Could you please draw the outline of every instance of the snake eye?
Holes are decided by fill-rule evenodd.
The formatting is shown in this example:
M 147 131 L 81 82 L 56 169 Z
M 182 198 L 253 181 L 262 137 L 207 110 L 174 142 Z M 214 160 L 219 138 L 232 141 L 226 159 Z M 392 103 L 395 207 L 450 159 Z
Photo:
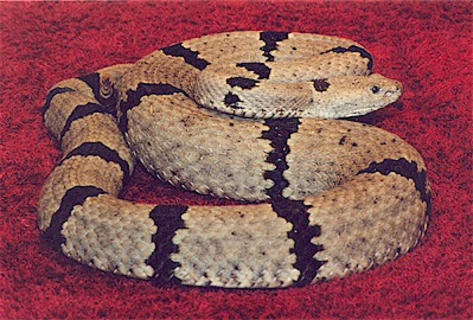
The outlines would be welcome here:
M 381 89 L 377 86 L 372 86 L 371 89 L 371 91 L 375 94 L 379 92 L 380 90 Z

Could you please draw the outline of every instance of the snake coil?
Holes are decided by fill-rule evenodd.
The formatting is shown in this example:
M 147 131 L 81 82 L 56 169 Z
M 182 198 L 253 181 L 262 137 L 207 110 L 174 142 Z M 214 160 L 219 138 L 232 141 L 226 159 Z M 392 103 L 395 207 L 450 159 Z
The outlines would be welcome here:
M 59 82 L 48 92 L 44 112 L 44 123 L 62 148 L 63 156 L 44 184 L 38 206 L 40 229 L 53 246 L 71 258 L 99 269 L 138 278 L 155 280 L 158 284 L 177 283 L 188 285 L 249 288 L 300 285 L 341 276 L 378 265 L 405 253 L 414 246 L 425 232 L 430 204 L 430 192 L 423 160 L 414 148 L 395 135 L 365 124 L 335 119 L 368 113 L 395 101 L 403 91 L 400 83 L 372 72 L 373 60 L 367 50 L 350 40 L 324 35 L 267 31 L 244 31 L 205 36 L 175 44 L 154 52 L 133 64 L 111 66 L 88 75 Z M 249 201 L 247 205 L 212 206 L 160 205 L 134 203 L 117 198 L 123 182 L 133 171 L 134 159 L 139 159 L 151 173 L 175 185 L 204 194 Z

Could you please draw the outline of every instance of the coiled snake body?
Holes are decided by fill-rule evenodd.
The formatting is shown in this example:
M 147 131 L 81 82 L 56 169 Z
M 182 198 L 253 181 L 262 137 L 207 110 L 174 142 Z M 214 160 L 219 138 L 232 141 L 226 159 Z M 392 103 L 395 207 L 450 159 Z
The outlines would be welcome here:
M 55 85 L 48 93 L 44 113 L 45 125 L 58 140 L 64 157 L 45 182 L 39 201 L 39 227 L 55 247 L 73 259 L 102 270 L 163 283 L 227 287 L 280 287 L 305 284 L 366 269 L 392 259 L 413 247 L 425 231 L 430 201 L 425 165 L 417 151 L 397 136 L 366 124 L 330 119 L 364 114 L 393 102 L 400 96 L 402 88 L 398 82 L 372 73 L 372 57 L 364 48 L 350 40 L 313 34 L 250 31 L 210 35 L 176 44 L 154 52 L 134 64 L 112 66 L 83 77 L 65 80 Z M 200 193 L 250 201 L 247 205 L 212 206 L 156 205 L 134 203 L 117 198 L 123 181 L 133 170 L 135 156 L 149 171 L 171 183 Z

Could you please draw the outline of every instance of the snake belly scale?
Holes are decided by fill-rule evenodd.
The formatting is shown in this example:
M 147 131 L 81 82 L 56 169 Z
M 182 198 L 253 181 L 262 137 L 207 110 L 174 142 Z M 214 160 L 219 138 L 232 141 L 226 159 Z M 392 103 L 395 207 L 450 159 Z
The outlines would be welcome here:
M 342 276 L 378 265 L 405 253 L 416 244 L 425 231 L 430 207 L 430 192 L 424 163 L 417 150 L 395 135 L 367 124 L 334 119 L 363 114 L 378 109 L 396 100 L 402 92 L 401 83 L 372 73 L 372 56 L 360 45 L 347 39 L 313 34 L 266 31 L 243 31 L 205 36 L 175 44 L 154 52 L 135 63 L 111 66 L 88 75 L 59 82 L 48 93 L 44 110 L 44 123 L 59 143 L 64 156 L 44 183 L 38 206 L 40 229 L 53 246 L 71 258 L 95 268 L 137 278 L 153 280 L 160 284 L 175 283 L 187 285 L 239 288 L 268 288 L 301 285 Z M 249 201 L 242 205 L 212 206 L 158 205 L 135 203 L 117 198 L 124 180 L 132 173 L 135 159 L 139 159 L 150 172 L 174 185 L 204 194 Z

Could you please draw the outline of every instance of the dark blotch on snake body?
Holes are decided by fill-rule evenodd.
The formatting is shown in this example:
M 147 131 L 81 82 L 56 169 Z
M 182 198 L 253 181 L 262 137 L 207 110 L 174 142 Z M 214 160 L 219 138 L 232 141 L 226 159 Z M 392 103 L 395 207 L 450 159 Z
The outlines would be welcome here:
M 199 53 L 198 51 L 194 51 L 183 46 L 182 43 L 180 43 L 164 48 L 161 50 L 167 55 L 175 57 L 183 57 L 185 62 L 200 70 L 204 69 L 211 63 L 203 59 L 198 57 Z
M 173 284 L 180 283 L 180 280 L 174 276 L 174 271 L 180 264 L 176 262 L 172 261 L 170 257 L 172 253 L 178 252 L 178 246 L 172 242 L 175 232 L 179 229 L 184 228 L 184 222 L 181 216 L 187 211 L 188 207 L 180 205 L 158 205 L 153 208 L 149 215 L 157 227 L 157 232 L 152 236 L 152 240 L 156 247 L 145 263 L 153 267 L 154 270 L 153 281 L 160 285 L 167 284 Z
M 158 95 L 171 95 L 175 93 L 181 93 L 188 97 L 186 92 L 180 89 L 169 84 L 163 83 L 139 83 L 136 90 L 128 90 L 126 100 L 120 101 L 120 107 L 121 115 L 119 121 L 119 129 L 124 133 L 128 131 L 128 124 L 127 111 L 139 105 L 143 96 Z
M 266 64 L 262 63 L 239 63 L 238 62 L 237 67 L 242 67 L 249 71 L 251 71 L 258 75 L 258 79 L 268 79 L 270 74 L 271 70 Z
M 381 162 L 373 162 L 365 169 L 361 170 L 356 174 L 369 173 L 373 173 L 377 172 L 382 174 L 387 175 L 392 172 L 400 175 L 407 179 L 410 179 L 414 181 L 416 190 L 420 193 L 421 200 L 427 204 L 427 214 L 430 215 L 431 199 L 431 195 L 428 189 L 427 182 L 427 175 L 425 169 L 423 169 L 419 172 L 416 162 L 411 162 L 403 158 L 395 160 L 391 159 L 386 159 Z
M 119 165 L 123 174 L 123 178 L 127 178 L 129 176 L 130 172 L 129 166 L 127 162 L 119 156 L 118 152 L 108 147 L 101 142 L 85 142 L 80 145 L 72 150 L 61 160 L 60 164 L 62 164 L 65 160 L 77 155 L 84 156 L 97 156 L 108 162 L 112 162 Z
M 330 84 L 328 81 L 327 83 L 327 79 L 315 79 L 311 82 L 313 82 L 313 85 L 316 91 L 320 92 L 324 92 L 325 91 L 329 88 Z
M 95 197 L 101 194 L 105 194 L 106 192 L 100 188 L 93 186 L 76 186 L 66 191 L 65 195 L 62 197 L 59 209 L 52 215 L 50 224 L 44 233 L 44 235 L 55 249 L 61 251 L 61 245 L 66 241 L 64 237 L 61 233 L 63 224 L 68 220 L 74 207 L 75 206 L 83 204 L 88 197 Z
M 52 100 L 57 94 L 59 94 L 67 92 L 71 92 L 75 91 L 74 89 L 67 87 L 57 87 L 52 90 L 49 91 L 46 97 L 46 100 L 44 105 L 42 108 L 42 113 L 43 117 L 49 108 Z
M 69 129 L 73 121 L 83 118 L 87 116 L 95 113 L 110 114 L 115 115 L 111 108 L 105 108 L 103 105 L 91 102 L 84 105 L 77 105 L 67 119 L 65 124 L 60 134 L 59 139 L 60 144 L 65 134 Z
M 232 87 L 236 87 L 235 86 L 239 87 L 243 89 L 250 89 L 256 86 L 259 82 L 258 80 L 242 77 L 231 77 L 226 80 L 227 84 L 228 84 Z
M 266 161 L 275 165 L 275 169 L 264 172 L 264 178 L 272 180 L 274 183 L 272 187 L 265 191 L 270 198 L 270 202 L 274 211 L 281 217 L 292 224 L 293 228 L 288 233 L 288 237 L 294 240 L 294 248 L 290 251 L 296 255 L 296 261 L 293 266 L 301 272 L 295 284 L 301 286 L 312 282 L 316 275 L 318 270 L 325 262 L 318 260 L 313 256 L 324 248 L 320 245 L 316 245 L 310 242 L 315 237 L 320 236 L 321 232 L 321 228 L 319 225 L 309 226 L 309 215 L 308 210 L 310 206 L 305 205 L 302 200 L 294 200 L 284 197 L 282 192 L 290 184 L 283 175 L 284 171 L 288 169 L 286 157 L 290 151 L 288 143 L 291 134 L 297 132 L 300 122 L 298 118 L 289 118 L 285 119 L 274 119 L 266 120 L 265 123 L 270 129 L 262 132 L 262 138 L 270 140 L 270 145 L 274 148 L 268 155 Z
M 287 119 L 274 119 L 266 120 L 264 124 L 269 127 L 269 131 L 263 131 L 262 138 L 269 140 L 270 144 L 273 149 L 268 155 L 266 162 L 274 164 L 276 166 L 273 170 L 265 172 L 265 178 L 272 180 L 274 184 L 267 192 L 271 199 L 282 200 L 282 192 L 289 184 L 287 180 L 283 177 L 283 172 L 288 169 L 288 165 L 286 159 L 287 154 L 289 154 L 290 150 L 287 142 L 291 134 L 297 132 L 300 122 L 298 118 L 289 118 Z
M 242 107 L 237 106 L 237 103 L 241 101 L 238 95 L 228 92 L 225 96 L 224 101 L 225 105 L 233 109 L 241 109 Z
M 336 47 L 321 53 L 320 52 L 321 55 L 327 53 L 332 52 L 337 53 L 354 52 L 358 52 L 362 58 L 364 58 L 368 59 L 368 69 L 372 71 L 373 63 L 373 59 L 370 53 L 364 49 L 358 46 L 352 45 L 351 46 L 347 48 L 341 47 Z
M 76 77 L 79 79 L 84 82 L 92 89 L 94 96 L 96 99 L 100 97 L 100 75 L 97 73 L 91 73 L 84 76 Z
M 282 41 L 286 39 L 288 39 L 288 32 L 274 31 L 264 31 L 260 33 L 260 40 L 264 41 L 265 45 L 260 48 L 263 52 L 263 56 L 267 57 L 266 61 L 274 61 L 274 56 L 272 56 L 271 51 L 276 50 L 277 48 L 277 42 Z

